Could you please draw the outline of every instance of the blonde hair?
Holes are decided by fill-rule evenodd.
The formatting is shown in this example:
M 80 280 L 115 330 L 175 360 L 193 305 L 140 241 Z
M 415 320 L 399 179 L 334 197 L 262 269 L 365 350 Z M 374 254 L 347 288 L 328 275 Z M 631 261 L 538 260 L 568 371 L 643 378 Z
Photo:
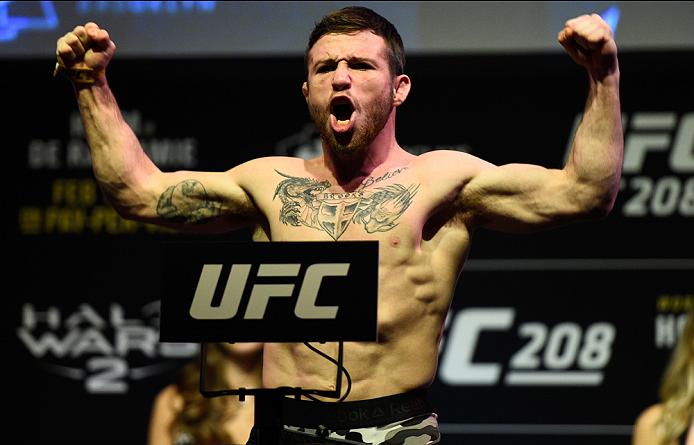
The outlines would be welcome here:
M 690 309 L 687 319 L 664 374 L 659 393 L 662 404 L 662 413 L 656 424 L 656 432 L 662 444 L 677 443 L 678 439 L 686 430 L 690 424 L 694 409 L 694 309 Z

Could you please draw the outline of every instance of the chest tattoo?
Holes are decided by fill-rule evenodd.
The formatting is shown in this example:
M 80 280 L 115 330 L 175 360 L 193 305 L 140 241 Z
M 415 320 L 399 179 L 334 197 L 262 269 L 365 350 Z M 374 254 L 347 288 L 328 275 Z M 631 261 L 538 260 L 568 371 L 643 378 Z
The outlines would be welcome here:
M 326 232 L 336 241 L 352 223 L 361 225 L 367 233 L 372 233 L 389 231 L 398 225 L 398 220 L 411 204 L 420 184 L 405 186 L 398 183 L 367 190 L 364 185 L 354 192 L 335 193 L 325 191 L 331 187 L 330 181 L 320 181 L 310 178 L 295 177 L 275 171 L 284 178 L 277 186 L 273 198 L 279 198 L 282 204 L 278 219 L 285 225 L 308 227 Z

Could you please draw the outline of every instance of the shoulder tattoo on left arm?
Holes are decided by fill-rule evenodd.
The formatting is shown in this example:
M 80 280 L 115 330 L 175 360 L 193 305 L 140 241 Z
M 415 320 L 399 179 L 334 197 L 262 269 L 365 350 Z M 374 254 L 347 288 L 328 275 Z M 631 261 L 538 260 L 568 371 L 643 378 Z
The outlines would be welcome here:
M 164 219 L 174 222 L 195 224 L 196 223 L 203 223 L 210 219 L 217 217 L 221 215 L 221 204 L 210 200 L 206 190 L 202 183 L 193 179 L 187 179 L 167 188 L 160 196 L 157 207 L 157 214 Z

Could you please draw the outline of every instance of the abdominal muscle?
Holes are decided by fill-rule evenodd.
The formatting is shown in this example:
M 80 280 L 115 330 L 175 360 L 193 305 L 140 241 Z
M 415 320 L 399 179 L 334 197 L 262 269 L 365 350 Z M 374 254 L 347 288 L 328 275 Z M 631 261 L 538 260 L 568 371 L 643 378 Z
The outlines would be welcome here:
M 426 252 L 411 253 L 401 257 L 406 261 L 397 265 L 399 255 L 381 255 L 379 274 L 378 336 L 377 342 L 344 342 L 344 367 L 351 377 L 351 387 L 347 400 L 360 400 L 400 393 L 429 386 L 434 378 L 437 367 L 439 340 L 457 274 L 447 268 L 434 269 Z M 265 387 L 272 388 L 286 386 L 310 389 L 335 390 L 337 369 L 335 364 L 322 357 L 302 343 L 265 343 L 263 381 Z M 313 346 L 336 360 L 338 356 L 338 343 L 312 343 Z M 341 397 L 345 395 L 347 380 L 343 376 Z
M 340 240 L 358 240 L 371 239 L 379 241 L 378 337 L 376 342 L 344 342 L 344 367 L 351 377 L 351 388 L 346 400 L 360 400 L 396 394 L 429 386 L 433 380 L 437 369 L 439 340 L 459 273 L 469 248 L 469 234 L 463 223 L 443 219 L 444 223 L 421 227 L 426 211 L 413 205 L 392 230 L 365 235 L 362 227 L 349 227 Z M 301 343 L 264 343 L 263 384 L 265 388 L 298 387 L 306 389 L 335 390 L 337 366 Z M 275 230 L 256 229 L 253 237 L 255 241 L 291 241 L 319 239 L 314 229 L 293 227 L 289 229 L 275 223 Z M 311 344 L 334 359 L 338 357 L 338 343 Z M 347 386 L 347 382 L 343 375 L 341 387 L 343 397 Z

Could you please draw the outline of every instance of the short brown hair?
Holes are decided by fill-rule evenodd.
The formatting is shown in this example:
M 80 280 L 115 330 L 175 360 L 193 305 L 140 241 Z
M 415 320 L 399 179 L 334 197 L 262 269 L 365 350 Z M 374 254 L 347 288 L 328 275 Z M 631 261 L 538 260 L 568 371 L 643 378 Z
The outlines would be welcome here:
M 327 15 L 317 22 L 310 36 L 307 48 L 305 52 L 305 67 L 308 72 L 308 53 L 317 41 L 326 34 L 349 34 L 365 30 L 369 30 L 384 39 L 388 48 L 388 59 L 390 70 L 393 75 L 404 74 L 405 54 L 403 42 L 395 26 L 386 19 L 369 8 L 354 6 L 350 6 L 335 11 Z

